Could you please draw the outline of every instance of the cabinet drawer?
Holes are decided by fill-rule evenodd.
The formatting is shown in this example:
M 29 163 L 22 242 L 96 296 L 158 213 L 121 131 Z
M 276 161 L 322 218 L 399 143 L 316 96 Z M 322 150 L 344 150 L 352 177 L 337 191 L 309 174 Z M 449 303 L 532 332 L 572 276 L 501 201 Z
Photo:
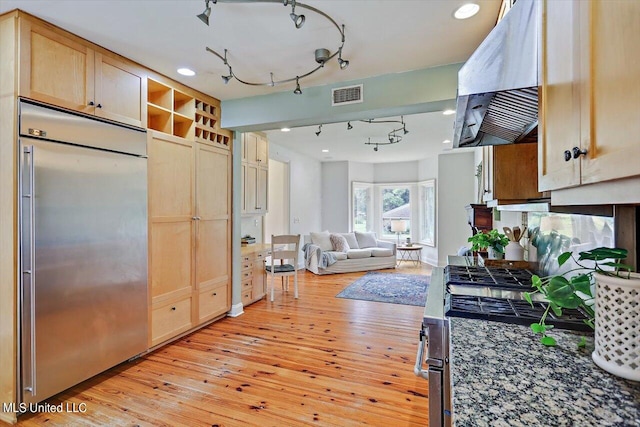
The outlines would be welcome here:
M 248 280 L 251 280 L 253 275 L 251 269 L 247 270 L 245 270 L 241 271 L 241 281 L 244 282 Z
M 251 303 L 253 299 L 252 290 L 244 290 L 242 291 L 241 300 L 243 305 L 246 305 Z
M 192 298 L 189 297 L 170 304 L 153 309 L 152 314 L 152 328 L 151 332 L 152 340 L 152 346 L 166 340 L 192 327 L 191 318 L 191 312 Z
M 228 308 L 227 304 L 228 298 L 228 288 L 225 284 L 225 286 L 204 290 L 199 293 L 198 314 L 199 321 L 201 322 L 207 318 L 216 316 L 225 312 Z
M 241 267 L 242 271 L 249 270 L 251 270 L 253 267 L 253 261 L 249 259 L 243 257 Z
M 241 286 L 241 292 L 244 292 L 253 288 L 253 282 L 250 278 L 249 280 L 243 280 Z

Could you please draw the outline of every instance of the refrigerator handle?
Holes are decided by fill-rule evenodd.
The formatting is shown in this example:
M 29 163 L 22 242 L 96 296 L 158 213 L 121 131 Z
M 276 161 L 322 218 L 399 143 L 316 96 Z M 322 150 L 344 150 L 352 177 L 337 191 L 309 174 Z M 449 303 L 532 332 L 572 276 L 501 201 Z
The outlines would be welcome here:
M 24 386 L 24 390 L 36 396 L 36 353 L 35 308 L 35 273 L 36 269 L 35 252 L 35 172 L 34 157 L 35 151 L 34 146 L 24 146 L 24 163 L 29 165 L 29 177 L 28 194 L 23 194 L 23 198 L 29 198 L 29 264 L 28 268 L 23 268 L 23 288 L 24 286 L 24 277 L 29 275 L 29 306 L 30 326 L 29 331 L 30 353 L 30 374 L 31 386 Z M 28 162 L 27 157 L 31 157 Z

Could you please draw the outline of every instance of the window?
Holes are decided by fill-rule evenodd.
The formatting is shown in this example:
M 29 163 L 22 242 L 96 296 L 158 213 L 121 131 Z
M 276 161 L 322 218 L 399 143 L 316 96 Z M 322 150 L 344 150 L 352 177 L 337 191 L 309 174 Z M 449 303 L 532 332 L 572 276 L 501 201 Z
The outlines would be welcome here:
M 429 246 L 435 246 L 435 180 L 430 180 L 419 183 L 420 216 L 420 229 L 419 238 L 421 242 Z
M 411 236 L 411 219 L 410 188 L 407 186 L 390 186 L 386 185 L 381 187 L 380 200 L 382 207 L 382 233 L 379 235 L 384 239 L 404 239 Z
M 372 223 L 373 211 L 372 207 L 373 205 L 373 184 L 353 182 L 352 187 L 352 225 L 353 231 L 358 231 L 362 232 L 367 231 L 372 231 L 374 228 Z

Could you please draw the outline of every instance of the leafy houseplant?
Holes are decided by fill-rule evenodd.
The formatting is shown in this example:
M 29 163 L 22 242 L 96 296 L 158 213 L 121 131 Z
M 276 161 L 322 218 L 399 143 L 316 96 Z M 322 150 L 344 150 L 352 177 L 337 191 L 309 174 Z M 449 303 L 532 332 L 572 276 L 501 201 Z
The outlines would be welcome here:
M 495 252 L 503 254 L 506 246 L 509 242 L 508 238 L 497 230 L 493 229 L 487 233 L 481 232 L 474 235 L 467 240 L 472 244 L 471 250 L 476 252 L 485 250 L 491 247 Z
M 555 346 L 557 341 L 546 333 L 554 327 L 545 323 L 550 309 L 557 316 L 562 316 L 562 309 L 575 309 L 579 307 L 587 313 L 588 319 L 584 322 L 595 330 L 595 313 L 594 309 L 595 299 L 593 292 L 594 272 L 608 276 L 630 277 L 631 267 L 619 262 L 627 257 L 627 250 L 619 248 L 609 248 L 601 247 L 588 251 L 580 252 L 577 261 L 571 252 L 562 253 L 558 258 L 559 267 L 572 258 L 578 267 L 568 271 L 562 275 L 557 275 L 541 278 L 535 274 L 532 278 L 532 284 L 536 291 L 529 293 L 525 293 L 524 297 L 533 307 L 532 295 L 536 293 L 542 293 L 548 302 L 548 306 L 539 322 L 531 324 L 531 330 L 542 335 L 540 342 L 546 346 Z M 580 347 L 585 347 L 586 341 L 583 336 L 578 345 Z M 579 270 L 581 272 L 566 279 L 565 275 Z M 581 263 L 585 261 L 592 261 L 594 266 L 588 266 Z M 603 270 L 604 266 L 612 268 L 614 270 Z

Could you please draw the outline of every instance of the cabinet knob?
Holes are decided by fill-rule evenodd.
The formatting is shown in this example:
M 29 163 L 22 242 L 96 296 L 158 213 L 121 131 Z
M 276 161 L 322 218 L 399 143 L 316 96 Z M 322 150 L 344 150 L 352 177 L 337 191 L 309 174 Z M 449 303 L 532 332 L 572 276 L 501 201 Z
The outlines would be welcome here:
M 572 156 L 571 151 L 567 150 L 566 150 L 564 152 L 564 160 L 567 162 L 571 160 Z
M 587 150 L 586 148 L 581 149 L 578 147 L 573 147 L 572 151 L 573 153 L 573 158 L 576 159 L 580 157 L 580 155 L 582 155 L 586 156 L 588 151 Z
M 98 108 L 102 108 L 102 106 L 99 102 L 96 107 Z
M 172 311 L 175 311 L 176 309 L 175 305 L 174 307 L 171 308 Z
M 217 293 L 214 292 L 212 295 L 213 296 L 217 296 Z
M 96 104 L 92 101 L 91 101 L 87 104 L 90 106 L 94 106 Z

